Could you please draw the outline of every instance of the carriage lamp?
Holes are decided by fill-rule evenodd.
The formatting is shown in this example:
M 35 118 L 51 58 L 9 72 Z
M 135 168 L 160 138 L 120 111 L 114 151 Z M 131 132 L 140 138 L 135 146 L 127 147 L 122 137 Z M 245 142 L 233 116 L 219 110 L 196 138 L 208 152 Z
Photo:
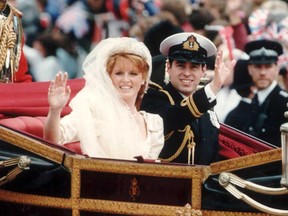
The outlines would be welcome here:
M 288 152 L 288 122 L 283 124 L 282 124 L 280 128 L 281 134 L 281 138 L 282 156 L 282 173 L 281 182 L 280 182 L 282 186 L 288 188 Z M 288 113 L 287 110 L 284 114 L 287 119 L 288 117 Z

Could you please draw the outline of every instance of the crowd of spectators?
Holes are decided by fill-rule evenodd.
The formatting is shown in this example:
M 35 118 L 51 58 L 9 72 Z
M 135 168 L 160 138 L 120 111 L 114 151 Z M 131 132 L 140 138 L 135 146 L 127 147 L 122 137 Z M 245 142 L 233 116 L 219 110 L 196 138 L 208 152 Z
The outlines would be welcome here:
M 263 38 L 279 40 L 286 49 L 288 42 L 288 3 L 283 0 L 164 0 L 45 0 L 12 0 L 17 8 L 23 12 L 22 22 L 25 34 L 25 44 L 24 51 L 29 63 L 29 71 L 35 81 L 49 81 L 59 69 L 68 72 L 70 79 L 82 77 L 82 62 L 85 57 L 99 41 L 105 38 L 119 36 L 127 36 L 136 38 L 146 44 L 151 51 L 152 55 L 156 55 L 159 44 L 162 39 L 161 35 L 163 31 L 163 38 L 173 33 L 182 31 L 187 32 L 191 31 L 202 34 L 212 40 L 218 48 L 226 50 L 230 59 L 234 59 L 233 48 L 241 51 L 248 40 Z M 282 58 L 281 83 L 285 86 L 287 78 L 285 61 L 287 59 L 286 50 Z M 162 27 L 154 27 L 162 23 Z M 45 72 L 43 65 L 47 65 Z

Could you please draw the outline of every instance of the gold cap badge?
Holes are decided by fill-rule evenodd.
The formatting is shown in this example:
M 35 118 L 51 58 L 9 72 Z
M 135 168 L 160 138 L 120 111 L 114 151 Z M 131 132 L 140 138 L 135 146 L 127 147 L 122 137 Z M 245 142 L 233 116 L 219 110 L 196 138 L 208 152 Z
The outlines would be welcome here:
M 183 42 L 183 49 L 189 50 L 192 51 L 198 51 L 200 46 L 196 39 L 197 38 L 193 35 L 190 35 L 187 39 L 187 40 Z

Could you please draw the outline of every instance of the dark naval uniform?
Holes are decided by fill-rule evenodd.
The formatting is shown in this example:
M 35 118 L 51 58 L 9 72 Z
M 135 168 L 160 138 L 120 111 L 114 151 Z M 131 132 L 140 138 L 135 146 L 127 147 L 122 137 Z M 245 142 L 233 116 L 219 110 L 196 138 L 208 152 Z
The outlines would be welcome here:
M 288 120 L 284 116 L 284 112 L 287 111 L 288 93 L 284 91 L 277 85 L 267 97 L 263 103 L 258 107 L 256 112 L 253 103 L 250 104 L 243 101 L 241 101 L 237 107 L 229 113 L 226 119 L 225 118 L 225 123 L 256 137 L 274 145 L 281 147 L 281 139 L 280 126 Z
M 160 161 L 167 162 L 190 163 L 194 159 L 189 156 L 192 149 L 191 147 L 195 144 L 195 154 L 194 163 L 197 164 L 207 165 L 218 160 L 218 121 L 214 112 L 210 110 L 216 103 L 216 99 L 210 103 L 203 88 L 198 90 L 191 96 L 184 99 L 180 93 L 173 87 L 171 83 L 163 88 L 155 83 L 150 83 L 148 91 L 144 96 L 141 109 L 142 109 L 148 112 L 159 114 L 163 119 L 164 123 L 165 143 L 159 157 Z

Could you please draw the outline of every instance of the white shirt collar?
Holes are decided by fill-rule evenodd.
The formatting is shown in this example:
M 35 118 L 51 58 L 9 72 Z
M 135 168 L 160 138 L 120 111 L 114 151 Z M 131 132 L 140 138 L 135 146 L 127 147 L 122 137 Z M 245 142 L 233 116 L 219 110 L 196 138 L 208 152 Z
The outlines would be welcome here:
M 269 94 L 270 94 L 277 84 L 278 83 L 274 80 L 269 87 L 263 90 L 261 90 L 257 92 L 258 96 L 259 104 L 261 105 L 265 100 Z

